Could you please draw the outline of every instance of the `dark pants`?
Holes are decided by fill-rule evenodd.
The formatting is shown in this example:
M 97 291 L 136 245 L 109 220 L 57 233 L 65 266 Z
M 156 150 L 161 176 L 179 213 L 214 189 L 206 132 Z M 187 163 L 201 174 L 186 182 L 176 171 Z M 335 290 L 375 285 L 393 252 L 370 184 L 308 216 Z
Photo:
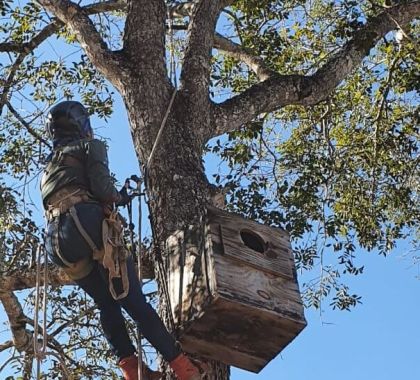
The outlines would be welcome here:
M 95 261 L 93 269 L 87 276 L 75 282 L 81 287 L 93 298 L 100 311 L 102 328 L 112 350 L 120 360 L 133 354 L 135 350 L 128 335 L 121 307 L 123 307 L 135 322 L 143 335 L 167 361 L 171 361 L 181 353 L 175 340 L 169 333 L 154 309 L 147 303 L 134 268 L 131 257 L 128 262 L 129 291 L 127 297 L 115 302 L 109 291 L 108 276 L 107 270 Z M 83 258 L 92 256 L 92 252 L 88 245 L 78 231 L 70 215 L 66 214 L 60 216 L 59 229 L 59 243 L 61 254 L 68 262 L 75 262 Z M 101 225 L 104 217 L 101 206 L 94 204 L 78 204 L 76 208 L 80 221 L 98 247 L 102 247 L 101 236 Z M 47 232 L 46 247 L 53 262 L 60 266 L 65 266 L 52 248 L 51 239 L 53 232 L 50 225 Z

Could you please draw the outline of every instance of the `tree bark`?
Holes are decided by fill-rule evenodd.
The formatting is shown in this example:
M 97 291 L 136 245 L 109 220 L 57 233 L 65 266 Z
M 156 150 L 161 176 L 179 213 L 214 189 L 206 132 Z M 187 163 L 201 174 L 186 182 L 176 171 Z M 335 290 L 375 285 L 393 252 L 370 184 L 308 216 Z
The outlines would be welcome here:
M 27 351 L 32 348 L 32 333 L 26 330 L 27 317 L 25 316 L 21 305 L 15 294 L 11 291 L 6 292 L 2 290 L 0 293 L 0 300 L 2 303 L 8 317 L 9 321 L 10 328 L 12 333 L 14 347 L 20 352 Z

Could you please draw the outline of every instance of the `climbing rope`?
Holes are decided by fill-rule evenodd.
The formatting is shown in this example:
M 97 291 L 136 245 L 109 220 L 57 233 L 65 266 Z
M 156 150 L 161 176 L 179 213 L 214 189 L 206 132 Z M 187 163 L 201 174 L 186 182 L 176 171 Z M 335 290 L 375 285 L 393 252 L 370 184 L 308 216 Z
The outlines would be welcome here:
M 175 89 L 178 87 L 177 82 L 176 70 L 175 51 L 174 35 L 173 30 L 173 20 L 171 11 L 169 7 L 168 8 L 167 14 L 168 22 L 169 41 L 170 49 L 170 79 L 171 81 L 174 85 Z
M 47 253 L 44 246 L 40 244 L 37 249 L 36 272 L 36 282 L 35 305 L 34 327 L 33 342 L 34 357 L 35 357 L 37 363 L 36 368 L 36 379 L 41 380 L 41 369 L 42 361 L 48 356 L 53 356 L 58 360 L 65 377 L 68 380 L 72 380 L 70 373 L 62 357 L 56 353 L 51 351 L 47 351 L 48 342 L 47 325 L 47 299 L 48 277 L 48 260 Z M 42 343 L 38 342 L 39 328 L 39 317 L 41 306 L 41 286 L 42 288 Z M 43 257 L 43 285 L 41 285 L 42 259 Z
M 128 214 L 129 220 L 129 225 L 131 245 L 131 250 L 133 258 L 135 256 L 137 260 L 138 270 L 138 277 L 141 288 L 143 284 L 142 271 L 141 259 L 142 255 L 142 202 L 141 197 L 143 194 L 141 191 L 141 187 L 142 181 L 137 175 L 133 175 L 128 179 L 127 179 L 125 184 L 128 188 L 129 186 L 130 179 L 136 183 L 136 187 L 132 193 L 130 197 L 130 201 L 127 205 Z M 134 239 L 134 230 L 133 219 L 132 210 L 133 212 L 132 203 L 132 198 L 137 195 L 139 204 L 138 209 L 138 249 L 136 250 Z M 140 330 L 137 326 L 138 367 L 138 379 L 142 380 L 143 371 L 142 348 L 142 335 Z
M 142 256 L 142 203 L 141 194 L 142 196 L 141 188 L 141 184 L 142 184 L 141 180 L 137 176 L 137 191 L 139 195 L 138 202 L 138 240 L 139 238 L 138 245 L 137 253 L 138 275 L 139 280 L 141 287 L 143 283 L 142 268 L 141 260 Z M 138 376 L 139 380 L 142 380 L 143 367 L 142 352 L 142 336 L 141 332 L 139 328 L 137 328 L 138 353 Z
M 145 166 L 145 176 L 150 167 L 157 147 L 159 143 L 165 126 L 174 102 L 178 89 L 177 77 L 176 72 L 175 49 L 174 41 L 173 24 L 173 20 L 171 12 L 168 6 L 167 15 L 168 24 L 169 44 L 170 59 L 169 70 L 170 68 L 169 77 L 171 82 L 173 83 L 174 89 L 163 119 L 162 120 L 158 133 L 153 145 L 150 155 Z
M 144 187 L 147 189 L 148 174 L 157 148 L 159 144 L 176 96 L 178 91 L 178 88 L 176 72 L 176 65 L 174 51 L 175 51 L 173 31 L 173 20 L 169 8 L 167 15 L 170 46 L 170 63 L 169 68 L 170 70 L 169 77 L 174 86 L 174 90 L 163 118 L 147 162 L 143 167 L 144 179 Z M 165 304 L 167 307 L 167 312 L 171 326 L 171 330 L 175 332 L 175 320 L 172 311 L 166 274 L 167 273 L 165 263 L 164 263 L 160 247 L 156 242 L 157 238 L 154 227 L 155 226 L 151 212 L 150 214 L 150 220 L 152 235 L 152 240 L 157 251 L 158 270 L 160 278 L 162 279 L 161 283 L 165 300 Z M 149 210 L 150 210 L 150 205 L 149 200 L 146 196 L 146 192 L 143 192 L 144 198 Z M 141 236 L 139 231 L 139 241 Z M 138 200 L 141 204 L 141 199 Z

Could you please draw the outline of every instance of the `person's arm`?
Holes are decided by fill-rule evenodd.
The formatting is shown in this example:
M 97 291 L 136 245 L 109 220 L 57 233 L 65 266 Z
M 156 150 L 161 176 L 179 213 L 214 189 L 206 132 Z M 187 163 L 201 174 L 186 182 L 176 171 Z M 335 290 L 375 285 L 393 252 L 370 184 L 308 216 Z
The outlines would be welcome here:
M 122 197 L 115 187 L 109 170 L 108 163 L 107 149 L 104 143 L 95 139 L 88 142 L 87 149 L 87 172 L 90 188 L 90 190 L 95 198 L 101 202 L 109 204 L 121 202 Z

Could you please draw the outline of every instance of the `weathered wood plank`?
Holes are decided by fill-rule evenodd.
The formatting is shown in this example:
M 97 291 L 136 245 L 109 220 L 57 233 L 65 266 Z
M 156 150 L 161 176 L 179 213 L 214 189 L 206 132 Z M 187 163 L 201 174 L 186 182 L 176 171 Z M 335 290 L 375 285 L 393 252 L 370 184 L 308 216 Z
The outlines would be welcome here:
M 201 315 L 205 306 L 212 297 L 216 295 L 216 277 L 214 271 L 214 261 L 211 255 L 207 254 L 208 243 L 204 242 L 206 249 L 200 253 L 198 247 L 190 243 L 184 241 L 184 231 L 178 231 L 169 238 L 167 242 L 167 246 L 169 255 L 168 259 L 170 268 L 168 275 L 168 285 L 172 311 L 176 323 L 181 322 L 186 322 Z
M 236 262 L 229 258 L 217 255 L 213 257 L 215 261 L 217 289 L 218 295 L 235 299 L 245 304 L 253 305 L 262 309 L 269 310 L 279 313 L 279 316 L 289 316 L 293 315 L 295 320 L 304 320 L 302 304 L 297 283 L 281 277 L 272 275 L 265 272 L 257 271 L 252 267 Z
M 266 226 L 239 217 L 235 215 L 228 215 L 211 213 L 209 219 L 211 228 L 212 238 L 214 242 L 214 253 L 224 254 L 241 261 L 245 262 L 259 270 L 263 270 L 269 273 L 280 275 L 293 280 L 294 274 L 293 269 L 294 265 L 292 252 L 290 243 L 287 237 L 287 233 L 279 229 Z M 241 236 L 241 231 L 259 236 L 264 243 L 264 252 L 259 252 L 246 246 Z
M 296 337 L 297 333 L 305 327 L 305 323 L 281 318 L 275 312 L 263 312 L 257 307 L 247 306 L 232 300 L 217 298 L 201 317 L 188 327 L 180 339 L 183 348 L 186 352 L 197 353 L 211 359 L 220 361 L 230 365 L 257 373 Z

